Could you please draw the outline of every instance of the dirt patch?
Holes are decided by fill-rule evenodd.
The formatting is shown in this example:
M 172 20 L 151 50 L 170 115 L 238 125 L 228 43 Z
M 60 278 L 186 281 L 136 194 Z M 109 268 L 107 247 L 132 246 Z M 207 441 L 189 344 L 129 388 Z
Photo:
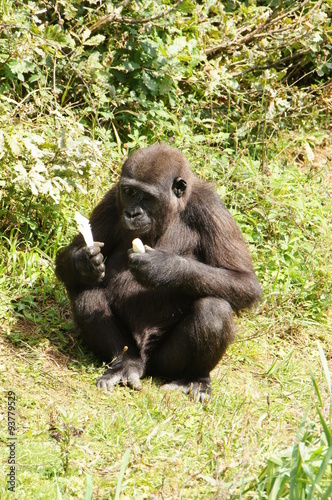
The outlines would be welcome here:
M 321 170 L 327 168 L 327 171 L 324 177 L 327 182 L 332 182 L 332 134 L 327 135 L 321 143 L 312 146 L 307 142 L 303 143 L 300 147 L 292 151 L 291 154 L 301 170 L 303 170 L 307 172 L 311 170 Z
M 312 164 L 312 168 L 321 168 L 331 162 L 332 156 L 332 136 L 324 138 L 324 139 L 322 143 L 314 148 L 313 151 L 314 158 Z

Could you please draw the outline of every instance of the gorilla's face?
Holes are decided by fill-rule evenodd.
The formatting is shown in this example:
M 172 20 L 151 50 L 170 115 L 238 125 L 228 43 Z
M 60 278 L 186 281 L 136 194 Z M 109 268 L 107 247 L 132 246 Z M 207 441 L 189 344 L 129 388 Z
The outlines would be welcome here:
M 159 219 L 162 201 L 158 195 L 157 189 L 152 186 L 147 185 L 132 179 L 122 178 L 119 185 L 120 200 L 122 211 L 122 223 L 124 228 L 134 236 L 141 236 L 148 233 L 153 229 L 154 221 Z
M 171 199 L 175 200 L 182 197 L 188 185 L 184 179 L 177 177 L 170 182 L 168 186 L 159 187 L 124 177 L 122 177 L 119 184 L 119 188 L 120 202 L 122 210 L 122 223 L 124 228 L 134 236 L 140 236 L 153 231 L 154 235 L 158 233 L 158 225 L 161 230 L 162 221 L 166 219 L 172 205 L 177 211 L 177 206 L 169 200 Z
M 119 186 L 119 202 L 122 215 L 122 225 L 134 238 L 149 234 L 153 238 L 158 237 L 165 229 L 169 220 L 186 206 L 188 195 L 188 183 L 192 182 L 193 175 L 186 160 L 180 152 L 169 147 L 160 145 L 149 148 L 139 150 L 130 155 L 123 166 Z

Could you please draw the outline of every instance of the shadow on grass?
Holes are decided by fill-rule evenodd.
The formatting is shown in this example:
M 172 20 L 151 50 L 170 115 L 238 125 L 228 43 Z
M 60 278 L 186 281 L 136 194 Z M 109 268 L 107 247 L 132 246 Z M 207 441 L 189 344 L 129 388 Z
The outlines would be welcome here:
M 68 368 L 72 366 L 100 367 L 103 363 L 81 343 L 78 332 L 73 321 L 70 307 L 63 293 L 56 290 L 59 300 L 51 296 L 42 298 L 33 292 L 13 298 L 11 302 L 9 314 L 10 320 L 6 330 L 0 328 L 0 333 L 5 344 L 15 351 L 31 353 L 46 352 L 48 357 L 54 361 L 57 365 Z

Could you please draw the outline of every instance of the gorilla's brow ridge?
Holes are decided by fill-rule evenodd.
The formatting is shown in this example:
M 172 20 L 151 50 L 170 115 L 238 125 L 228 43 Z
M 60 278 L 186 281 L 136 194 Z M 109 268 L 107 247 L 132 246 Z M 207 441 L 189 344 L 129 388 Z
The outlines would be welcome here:
M 160 197 L 160 189 L 154 185 L 153 185 L 125 177 L 120 180 L 120 184 L 121 188 L 126 187 L 131 187 L 136 189 L 141 192 L 145 192 L 155 197 Z

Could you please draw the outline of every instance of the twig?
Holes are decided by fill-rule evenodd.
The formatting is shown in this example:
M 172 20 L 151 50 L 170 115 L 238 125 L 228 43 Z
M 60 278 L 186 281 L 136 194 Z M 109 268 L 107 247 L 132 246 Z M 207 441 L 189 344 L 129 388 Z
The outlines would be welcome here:
M 274 23 L 277 22 L 278 22 L 284 18 L 296 12 L 300 6 L 301 5 L 299 5 L 290 10 L 285 12 L 276 18 L 274 19 Z M 303 8 L 312 0 L 305 0 L 302 4 L 301 6 L 303 12 Z M 313 7 L 316 8 L 317 6 L 317 4 L 319 4 L 321 0 Z
M 176 9 L 180 4 L 184 2 L 184 0 L 179 0 L 170 8 L 166 11 L 154 16 L 147 18 L 139 18 L 135 19 L 125 18 L 121 17 L 120 15 L 122 11 L 130 2 L 130 0 L 125 0 L 120 6 L 119 8 L 114 10 L 111 14 L 105 16 L 95 23 L 90 29 L 91 32 L 95 31 L 98 28 L 104 24 L 112 22 L 114 23 L 135 24 L 145 24 L 156 20 L 166 16 Z
M 305 55 L 311 51 L 311 49 L 307 49 L 300 52 L 297 52 L 294 54 L 289 55 L 268 64 L 263 65 L 261 66 L 257 64 L 250 68 L 241 72 L 242 75 L 244 75 L 257 70 L 263 70 L 268 69 L 273 67 L 277 67 L 281 64 L 283 64 L 289 61 L 291 62 L 300 57 Z
M 105 16 L 100 19 L 94 24 L 89 28 L 92 33 L 94 31 L 104 24 L 107 23 L 120 19 L 120 15 L 123 9 L 129 4 L 131 0 L 125 0 L 120 4 L 121 5 L 117 8 L 111 13 L 106 16 Z
M 267 36 L 271 33 L 262 33 L 263 30 L 268 27 L 271 27 L 282 20 L 282 19 L 291 15 L 295 12 L 299 10 L 299 4 L 296 7 L 276 17 L 274 17 L 277 11 L 277 10 L 271 12 L 266 20 L 253 31 L 247 35 L 243 36 L 238 40 L 234 40 L 209 48 L 205 50 L 205 54 L 208 56 L 216 55 L 215 54 L 222 51 L 229 52 L 233 52 L 238 49 L 239 46 L 245 45 L 249 43 L 253 40 L 262 37 Z M 310 0 L 306 0 L 301 4 L 302 10 L 310 1 Z M 310 10 L 310 14 L 314 8 L 316 9 L 321 0 Z M 274 30 L 272 33 L 278 32 L 279 30 Z M 280 31 L 284 31 L 284 28 L 280 28 Z
M 173 11 L 176 10 L 177 7 L 185 1 L 183 0 L 178 0 L 174 5 L 166 11 L 160 14 L 153 16 L 149 18 L 144 18 L 132 19 L 124 18 L 117 22 L 122 22 L 128 24 L 143 24 L 151 22 L 166 16 Z
M 99 127 L 100 127 L 100 122 L 98 117 L 98 113 L 92 96 L 88 85 L 85 80 L 81 72 L 76 68 L 74 66 L 71 62 L 69 57 L 61 48 L 61 53 L 63 54 L 74 73 L 76 73 L 79 77 L 87 91 L 88 94 L 93 108 L 96 120 Z
M 311 13 L 316 9 L 322 4 L 322 0 L 319 0 L 319 1 L 315 3 L 311 10 L 306 14 L 308 18 L 309 16 L 310 18 Z
M 17 104 L 11 116 L 15 116 L 19 108 L 23 105 L 25 101 L 27 101 L 32 94 L 35 94 L 41 91 L 42 90 L 52 90 L 52 87 L 44 87 L 40 89 L 39 88 L 34 90 L 30 92 L 18 103 L 15 104 Z M 15 102 L 17 101 L 12 101 Z M 3 95 L 2 97 L 4 97 Z

